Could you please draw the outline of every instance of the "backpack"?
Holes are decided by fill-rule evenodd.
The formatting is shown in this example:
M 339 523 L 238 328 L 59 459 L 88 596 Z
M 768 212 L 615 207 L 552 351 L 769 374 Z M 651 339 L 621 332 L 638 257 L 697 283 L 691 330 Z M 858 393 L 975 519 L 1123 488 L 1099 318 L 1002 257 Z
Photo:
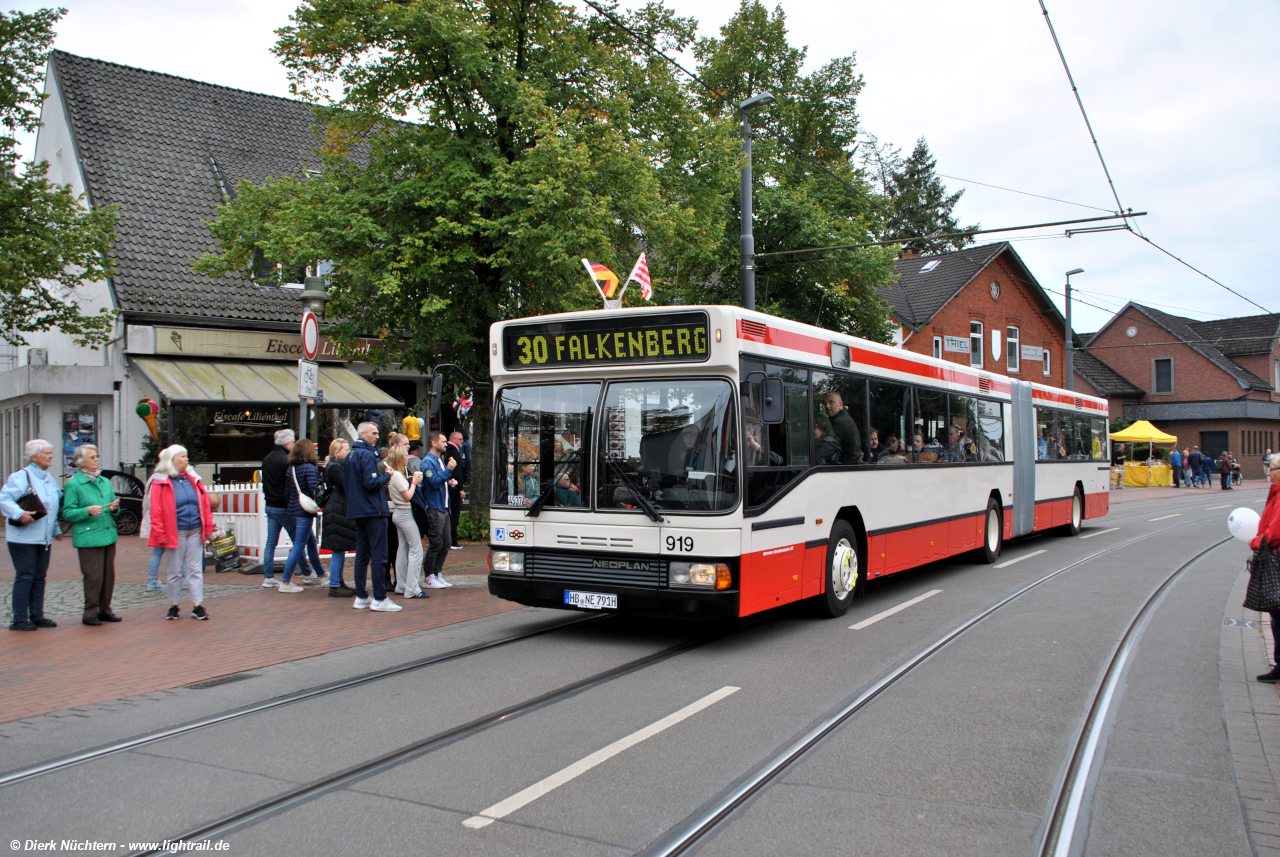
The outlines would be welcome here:
M 327 482 L 326 475 L 328 465 L 322 469 L 317 468 L 317 481 L 313 491 L 313 496 L 319 508 L 323 509 L 332 495 L 333 487 Z

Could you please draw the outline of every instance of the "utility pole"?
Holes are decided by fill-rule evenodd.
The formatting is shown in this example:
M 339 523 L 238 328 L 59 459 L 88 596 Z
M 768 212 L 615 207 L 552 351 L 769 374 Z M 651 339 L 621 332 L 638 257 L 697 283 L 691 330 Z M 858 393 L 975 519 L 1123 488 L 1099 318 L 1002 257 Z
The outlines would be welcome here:
M 771 94 L 764 92 L 753 96 L 739 105 L 742 118 L 742 132 L 744 161 L 741 171 L 740 206 L 740 220 L 741 302 L 744 309 L 755 310 L 755 280 L 753 223 L 752 166 L 752 132 L 749 120 L 749 111 L 764 105 L 774 103 L 776 99 Z
M 1065 389 L 1073 391 L 1073 336 L 1071 318 L 1071 292 L 1070 279 L 1072 275 L 1083 273 L 1084 269 L 1077 268 L 1066 272 L 1065 299 L 1065 327 L 1066 341 L 1064 367 L 1065 373 Z

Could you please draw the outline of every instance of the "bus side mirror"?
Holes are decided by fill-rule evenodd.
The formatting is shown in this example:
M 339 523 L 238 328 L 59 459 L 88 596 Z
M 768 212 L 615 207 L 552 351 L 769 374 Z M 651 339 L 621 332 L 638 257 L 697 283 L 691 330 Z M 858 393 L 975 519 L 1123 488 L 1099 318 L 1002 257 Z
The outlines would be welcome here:
M 435 374 L 432 379 L 429 401 L 429 417 L 433 418 L 437 415 L 439 411 L 444 379 L 442 374 Z
M 783 397 L 783 389 L 782 380 L 777 377 L 767 377 L 764 381 L 763 389 L 762 420 L 765 424 L 774 425 L 782 423 L 784 418 Z

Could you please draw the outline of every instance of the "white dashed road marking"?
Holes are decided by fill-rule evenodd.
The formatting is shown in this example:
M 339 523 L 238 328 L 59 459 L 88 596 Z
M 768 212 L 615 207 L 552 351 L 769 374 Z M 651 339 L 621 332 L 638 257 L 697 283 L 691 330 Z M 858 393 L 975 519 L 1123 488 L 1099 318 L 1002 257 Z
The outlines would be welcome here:
M 943 590 L 935 589 L 914 598 L 908 600 L 849 627 L 852 630 L 860 630 L 878 622 L 924 600 L 942 592 Z
M 1177 517 L 1181 515 L 1181 513 L 1177 513 L 1159 517 L 1153 519 L 1149 519 L 1149 522 L 1154 522 L 1172 518 Z
M 994 568 L 1000 569 L 1011 565 L 1026 559 L 1046 553 L 1048 549 L 1043 549 L 1019 556 L 999 564 L 994 565 Z
M 1082 539 L 1086 539 L 1120 530 L 1120 526 L 1093 532 L 1079 537 Z

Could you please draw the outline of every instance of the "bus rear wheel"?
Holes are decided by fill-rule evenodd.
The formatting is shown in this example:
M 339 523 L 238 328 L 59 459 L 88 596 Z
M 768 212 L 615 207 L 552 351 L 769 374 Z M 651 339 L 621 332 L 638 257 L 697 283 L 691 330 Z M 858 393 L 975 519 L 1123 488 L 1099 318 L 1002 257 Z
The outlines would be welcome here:
M 1076 536 L 1080 531 L 1083 519 L 1084 505 L 1084 501 L 1079 488 L 1077 488 L 1072 497 L 1072 504 L 1069 523 L 1063 527 L 1063 534 L 1070 536 Z
M 820 615 L 830 618 L 838 618 L 847 612 L 853 599 L 862 593 L 864 570 L 858 550 L 858 541 L 853 527 L 845 521 L 839 520 L 833 525 L 827 552 L 827 571 L 823 593 L 815 599 L 815 605 Z
M 983 545 L 979 552 L 984 563 L 993 564 L 999 556 L 1002 548 L 1003 536 L 1003 527 L 1000 507 L 995 499 L 989 499 L 984 521 L 984 530 Z

